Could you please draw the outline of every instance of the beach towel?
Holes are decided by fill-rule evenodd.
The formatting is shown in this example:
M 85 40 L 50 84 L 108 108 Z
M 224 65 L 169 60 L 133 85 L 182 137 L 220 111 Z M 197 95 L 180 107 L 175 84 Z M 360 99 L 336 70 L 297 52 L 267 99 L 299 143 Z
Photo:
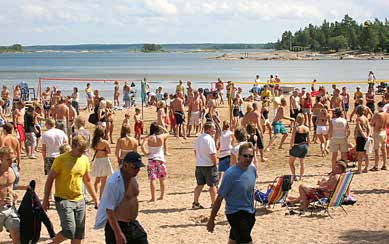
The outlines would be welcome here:
M 368 137 L 366 142 L 364 148 L 365 149 L 367 154 L 371 154 L 373 152 L 374 146 L 374 141 L 372 137 Z

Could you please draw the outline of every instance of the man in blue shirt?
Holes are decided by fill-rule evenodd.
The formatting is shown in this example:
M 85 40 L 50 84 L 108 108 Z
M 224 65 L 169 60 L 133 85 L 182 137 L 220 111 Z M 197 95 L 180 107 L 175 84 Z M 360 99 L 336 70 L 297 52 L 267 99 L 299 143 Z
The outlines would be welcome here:
M 207 230 L 212 233 L 215 225 L 214 221 L 223 199 L 226 199 L 226 208 L 225 210 L 228 221 L 231 227 L 228 243 L 252 243 L 251 232 L 255 222 L 254 193 L 254 189 L 257 175 L 255 166 L 252 163 L 255 147 L 250 143 L 243 143 L 239 149 L 239 155 L 237 163 L 226 171 L 219 189 L 217 198 L 213 205 L 212 211 L 207 226 Z

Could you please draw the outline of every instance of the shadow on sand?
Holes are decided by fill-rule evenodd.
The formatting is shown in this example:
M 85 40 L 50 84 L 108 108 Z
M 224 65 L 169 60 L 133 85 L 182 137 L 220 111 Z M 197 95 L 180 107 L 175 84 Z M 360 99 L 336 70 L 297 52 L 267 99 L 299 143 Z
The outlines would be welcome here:
M 376 189 L 366 190 L 368 189 L 362 190 L 364 189 L 360 190 L 354 190 L 353 188 L 352 193 L 357 194 L 384 194 L 389 193 L 389 189 Z
M 339 239 L 348 243 L 361 242 L 366 243 L 364 242 L 379 243 L 388 243 L 389 239 L 389 231 L 368 231 L 356 229 L 352 230 L 346 231 L 340 236 L 339 235 Z

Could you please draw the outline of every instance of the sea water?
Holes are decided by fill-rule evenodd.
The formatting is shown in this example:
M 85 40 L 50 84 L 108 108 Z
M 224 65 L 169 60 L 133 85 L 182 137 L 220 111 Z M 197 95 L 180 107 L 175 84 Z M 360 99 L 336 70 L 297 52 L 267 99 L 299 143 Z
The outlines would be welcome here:
M 189 53 L 177 52 L 155 53 L 107 52 L 30 52 L 32 53 L 9 54 L 0 54 L 0 83 L 11 87 L 23 81 L 27 82 L 30 87 L 37 89 L 39 77 L 64 78 L 79 78 L 81 81 L 46 81 L 42 84 L 42 88 L 55 85 L 66 95 L 70 95 L 73 87 L 78 87 L 81 95 L 81 103 L 85 102 L 84 90 L 87 82 L 82 82 L 82 78 L 123 80 L 136 81 L 146 78 L 150 84 L 151 90 L 155 91 L 159 86 L 163 87 L 165 92 L 173 92 L 180 78 L 185 82 L 190 80 L 195 88 L 210 88 L 212 83 L 216 82 L 218 77 L 225 81 L 254 81 L 255 75 L 259 75 L 262 81 L 267 81 L 270 75 L 278 74 L 282 81 L 311 81 L 315 78 L 319 81 L 345 81 L 366 80 L 369 70 L 374 71 L 377 79 L 389 79 L 389 60 L 326 60 L 304 61 L 279 61 L 275 60 L 267 61 L 241 60 L 217 60 L 208 57 L 222 55 L 224 52 L 200 53 Z M 99 90 L 101 95 L 109 99 L 113 99 L 113 82 L 92 83 L 92 88 Z M 253 85 L 240 85 L 247 91 Z M 139 101 L 139 82 L 135 82 L 138 92 L 137 96 Z M 350 85 L 348 88 L 354 90 L 356 85 Z

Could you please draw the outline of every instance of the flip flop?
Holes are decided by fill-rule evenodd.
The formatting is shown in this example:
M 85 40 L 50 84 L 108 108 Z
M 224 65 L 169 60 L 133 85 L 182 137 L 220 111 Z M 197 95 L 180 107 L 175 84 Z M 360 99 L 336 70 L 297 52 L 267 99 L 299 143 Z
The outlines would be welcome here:
M 373 168 L 369 169 L 369 171 L 378 171 L 378 168 L 374 166 Z

